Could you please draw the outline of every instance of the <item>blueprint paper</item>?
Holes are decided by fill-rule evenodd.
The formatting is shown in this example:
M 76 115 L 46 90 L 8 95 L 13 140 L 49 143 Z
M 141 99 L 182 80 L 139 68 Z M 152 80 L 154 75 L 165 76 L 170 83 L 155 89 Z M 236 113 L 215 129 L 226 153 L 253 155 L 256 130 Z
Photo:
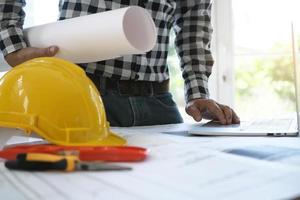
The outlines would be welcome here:
M 185 199 L 193 200 L 204 199 L 290 199 L 300 195 L 299 187 L 300 181 L 300 170 L 296 168 L 275 163 L 271 163 L 250 159 L 202 148 L 189 147 L 183 144 L 163 144 L 151 147 L 150 158 L 144 162 L 138 163 L 127 163 L 125 164 L 133 167 L 133 171 L 123 172 L 77 172 L 73 173 L 53 172 L 37 172 L 33 173 L 18 171 L 11 171 L 6 169 L 0 164 L 0 182 L 2 186 L 0 190 L 1 197 L 8 199 L 15 196 L 24 196 L 24 199 L 121 199 L 127 200 L 140 199 L 178 200 Z
M 157 35 L 155 25 L 149 13 L 143 8 L 136 6 L 132 6 L 124 8 L 78 17 L 64 20 L 39 26 L 29 28 L 24 30 L 25 40 L 29 46 L 43 48 L 53 45 L 57 45 L 60 50 L 56 56 L 76 63 L 82 63 L 95 62 L 120 57 L 125 55 L 138 54 L 142 54 L 152 49 L 156 42 L 156 37 Z
M 241 156 L 226 152 L 226 149 L 252 145 L 268 144 L 276 146 L 283 145 L 295 148 L 299 145 L 299 138 L 259 138 L 255 140 L 250 138 L 218 137 L 186 137 L 161 133 L 167 129 L 184 130 L 190 126 L 186 124 L 164 126 L 123 128 L 111 128 L 116 132 L 125 137 L 130 145 L 146 147 L 149 151 L 149 156 L 144 162 L 134 163 L 125 163 L 121 165 L 131 166 L 134 170 L 123 172 L 77 172 L 73 173 L 53 172 L 38 172 L 34 173 L 8 170 L 0 162 L 0 196 L 4 199 L 121 199 L 125 200 L 142 199 L 176 200 L 187 199 L 193 200 L 206 199 L 292 199 L 300 195 L 300 170 L 298 166 L 275 161 L 271 162 L 266 160 L 251 158 L 247 156 Z

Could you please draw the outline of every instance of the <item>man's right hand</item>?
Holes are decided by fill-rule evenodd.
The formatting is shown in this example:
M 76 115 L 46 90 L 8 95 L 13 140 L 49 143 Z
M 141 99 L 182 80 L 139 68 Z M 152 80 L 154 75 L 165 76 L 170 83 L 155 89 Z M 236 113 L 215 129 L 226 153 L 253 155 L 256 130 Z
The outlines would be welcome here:
M 55 55 L 58 51 L 60 49 L 56 46 L 51 46 L 47 48 L 41 48 L 29 47 L 21 49 L 17 51 L 11 53 L 5 56 L 5 59 L 10 66 L 13 67 L 22 63 L 28 60 L 39 57 L 51 57 Z

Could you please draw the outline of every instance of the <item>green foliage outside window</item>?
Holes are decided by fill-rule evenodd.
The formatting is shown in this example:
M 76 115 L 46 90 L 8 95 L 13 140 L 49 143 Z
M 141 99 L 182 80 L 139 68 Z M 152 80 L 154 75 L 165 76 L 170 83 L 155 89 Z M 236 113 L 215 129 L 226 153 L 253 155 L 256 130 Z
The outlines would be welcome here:
M 172 31 L 170 35 L 170 42 L 168 54 L 168 64 L 170 76 L 170 90 L 178 106 L 183 107 L 185 106 L 184 93 L 184 82 L 182 77 L 182 73 L 181 71 L 179 62 L 175 48 L 174 41 L 175 35 L 176 34 Z
M 271 52 L 289 52 L 282 54 L 269 54 L 265 56 L 260 55 L 258 56 L 253 55 L 247 56 L 236 56 L 235 74 L 236 104 L 241 113 L 247 109 L 241 107 L 249 107 L 247 111 L 253 111 L 252 116 L 255 116 L 256 112 L 263 112 L 263 110 L 268 110 L 270 116 L 271 115 L 276 112 L 284 112 L 286 113 L 295 111 L 295 97 L 294 76 L 294 72 L 291 48 L 290 44 L 276 44 L 271 50 Z M 272 105 L 273 101 L 277 103 L 277 105 Z M 255 103 L 260 101 L 260 103 Z M 269 107 L 269 110 L 266 108 Z

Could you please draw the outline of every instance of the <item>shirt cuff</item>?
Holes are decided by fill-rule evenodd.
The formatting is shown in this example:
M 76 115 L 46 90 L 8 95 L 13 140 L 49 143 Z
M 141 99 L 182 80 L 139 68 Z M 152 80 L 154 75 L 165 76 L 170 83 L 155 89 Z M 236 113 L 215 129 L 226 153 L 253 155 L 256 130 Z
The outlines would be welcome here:
M 200 98 L 204 99 L 208 99 L 209 97 L 208 82 L 208 78 L 204 75 L 200 76 L 202 77 L 195 77 L 185 81 L 185 98 L 186 102 L 188 102 L 194 99 Z
M 23 48 L 27 47 L 26 43 L 23 36 L 23 32 L 21 28 L 15 27 L 10 27 L 8 28 L 0 31 L 0 48 L 4 56 L 5 56 L 8 54 Z

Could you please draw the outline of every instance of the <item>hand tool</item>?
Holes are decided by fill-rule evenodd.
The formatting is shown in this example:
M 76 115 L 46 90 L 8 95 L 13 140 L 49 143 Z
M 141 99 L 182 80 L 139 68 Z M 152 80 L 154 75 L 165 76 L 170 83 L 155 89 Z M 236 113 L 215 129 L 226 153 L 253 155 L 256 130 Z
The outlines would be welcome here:
M 64 156 L 60 155 L 49 154 L 43 153 L 26 153 L 24 154 L 18 154 L 15 160 L 9 160 L 5 162 L 5 166 L 9 169 L 19 170 L 32 171 L 46 171 L 53 170 L 64 171 L 68 172 L 80 170 L 89 171 L 117 170 L 131 170 L 131 167 L 122 166 L 120 165 L 103 162 L 88 162 L 80 161 L 77 156 L 71 155 Z

